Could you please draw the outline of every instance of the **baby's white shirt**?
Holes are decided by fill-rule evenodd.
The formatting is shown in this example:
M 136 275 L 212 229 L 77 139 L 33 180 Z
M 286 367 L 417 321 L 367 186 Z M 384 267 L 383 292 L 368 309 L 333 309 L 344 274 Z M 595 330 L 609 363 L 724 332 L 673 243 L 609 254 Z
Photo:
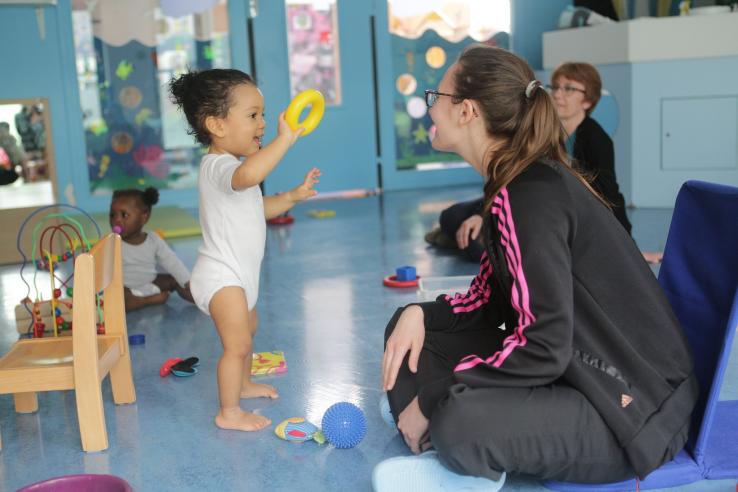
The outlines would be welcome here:
M 202 157 L 199 175 L 199 194 L 200 220 L 203 237 L 203 243 L 199 250 L 200 255 L 224 264 L 232 270 L 243 284 L 247 292 L 253 292 L 258 295 L 260 269 L 264 254 L 266 235 L 266 226 L 263 199 L 260 187 L 256 185 L 243 190 L 233 190 L 232 185 L 232 178 L 235 171 L 242 163 L 231 154 L 208 154 Z M 257 299 L 248 299 L 250 306 L 255 303 Z
M 157 274 L 163 272 L 171 274 L 180 286 L 184 287 L 190 278 L 190 272 L 165 241 L 159 237 L 157 233 L 146 232 L 146 238 L 140 245 L 132 245 L 122 240 L 122 266 L 125 286 L 129 288 L 135 288 L 150 284 L 155 280 Z

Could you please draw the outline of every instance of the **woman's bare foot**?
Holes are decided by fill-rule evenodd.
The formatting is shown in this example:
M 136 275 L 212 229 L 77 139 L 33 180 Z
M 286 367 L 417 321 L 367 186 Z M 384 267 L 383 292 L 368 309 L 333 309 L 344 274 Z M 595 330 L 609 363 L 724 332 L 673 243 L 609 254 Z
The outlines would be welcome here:
M 271 424 L 271 420 L 265 417 L 252 413 L 238 409 L 225 411 L 221 409 L 219 413 L 215 418 L 215 425 L 221 429 L 247 431 L 257 431 L 267 427 Z
M 274 399 L 279 397 L 277 390 L 271 385 L 249 382 L 243 384 L 240 398 L 244 399 L 249 398 L 255 398 L 264 397 Z

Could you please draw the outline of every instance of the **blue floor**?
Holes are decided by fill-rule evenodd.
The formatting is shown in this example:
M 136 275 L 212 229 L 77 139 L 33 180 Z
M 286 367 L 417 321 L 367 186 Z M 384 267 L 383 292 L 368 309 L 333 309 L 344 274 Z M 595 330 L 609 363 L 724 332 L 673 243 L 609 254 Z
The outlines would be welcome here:
M 255 434 L 218 430 L 213 423 L 217 402 L 215 367 L 221 347 L 210 319 L 177 297 L 165 304 L 128 315 L 128 334 L 146 334 L 146 344 L 131 347 L 137 396 L 136 405 L 114 406 L 107 379 L 103 385 L 110 448 L 104 452 L 87 454 L 81 451 L 74 396 L 70 391 L 39 394 L 39 412 L 29 415 L 15 414 L 11 395 L 0 395 L 0 426 L 4 448 L 0 452 L 0 491 L 11 491 L 27 484 L 54 476 L 77 473 L 110 473 L 126 479 L 136 491 L 335 490 L 370 491 L 371 468 L 385 458 L 408 453 L 400 438 L 381 420 L 378 409 L 383 330 L 395 308 L 416 300 L 416 292 L 384 288 L 380 280 L 400 265 L 415 265 L 422 276 L 476 274 L 476 266 L 426 247 L 422 236 L 435 222 L 441 209 L 457 200 L 473 198 L 477 192 L 470 188 L 400 192 L 361 199 L 314 202 L 300 206 L 293 212 L 297 219 L 293 226 L 269 229 L 258 308 L 262 322 L 254 344 L 257 351 L 282 350 L 286 354 L 288 373 L 263 379 L 279 389 L 280 400 L 243 400 L 243 407 L 267 416 L 276 424 L 287 417 L 302 416 L 319 425 L 323 412 L 336 401 L 351 401 L 363 409 L 368 419 L 368 436 L 354 449 L 340 450 L 310 442 L 295 445 L 276 438 L 272 428 Z M 1 267 L 0 272 L 0 353 L 5 353 L 16 339 L 13 309 L 24 294 L 17 267 Z M 639 210 L 631 212 L 635 237 L 643 250 L 663 249 L 670 219 L 670 210 Z M 191 378 L 159 377 L 159 364 L 173 356 L 201 358 L 200 373 Z M 193 266 L 200 237 L 171 241 L 172 246 L 189 267 Z M 673 491 L 735 491 L 735 480 L 696 483 Z M 547 490 L 530 479 L 510 478 L 503 491 Z M 732 361 L 723 398 L 737 398 L 737 363 Z M 336 210 L 335 218 L 313 219 L 305 214 L 311 208 Z

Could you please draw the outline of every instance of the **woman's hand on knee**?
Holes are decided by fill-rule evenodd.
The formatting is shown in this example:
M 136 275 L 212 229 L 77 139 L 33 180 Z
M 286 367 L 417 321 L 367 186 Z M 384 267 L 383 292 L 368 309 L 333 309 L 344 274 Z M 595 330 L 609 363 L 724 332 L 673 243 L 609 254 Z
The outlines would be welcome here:
M 411 372 L 416 373 L 420 353 L 424 342 L 425 332 L 423 311 L 419 306 L 413 305 L 404 309 L 392 333 L 386 343 L 382 366 L 383 390 L 388 391 L 393 388 L 401 365 L 408 351 L 410 352 L 408 365 Z
M 427 441 L 428 435 L 429 421 L 420 410 L 417 395 L 400 414 L 398 419 L 397 426 L 401 432 L 407 445 L 414 454 L 419 454 L 424 448 L 423 444 Z

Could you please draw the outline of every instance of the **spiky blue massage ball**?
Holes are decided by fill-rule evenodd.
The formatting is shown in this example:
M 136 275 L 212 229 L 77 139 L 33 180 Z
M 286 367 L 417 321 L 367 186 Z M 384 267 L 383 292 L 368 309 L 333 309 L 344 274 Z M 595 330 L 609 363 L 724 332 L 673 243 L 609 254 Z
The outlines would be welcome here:
M 365 416 L 361 409 L 352 403 L 346 402 L 339 402 L 328 408 L 323 417 L 321 426 L 326 439 L 335 447 L 341 449 L 346 449 L 351 448 L 359 444 L 365 435 L 367 429 Z

